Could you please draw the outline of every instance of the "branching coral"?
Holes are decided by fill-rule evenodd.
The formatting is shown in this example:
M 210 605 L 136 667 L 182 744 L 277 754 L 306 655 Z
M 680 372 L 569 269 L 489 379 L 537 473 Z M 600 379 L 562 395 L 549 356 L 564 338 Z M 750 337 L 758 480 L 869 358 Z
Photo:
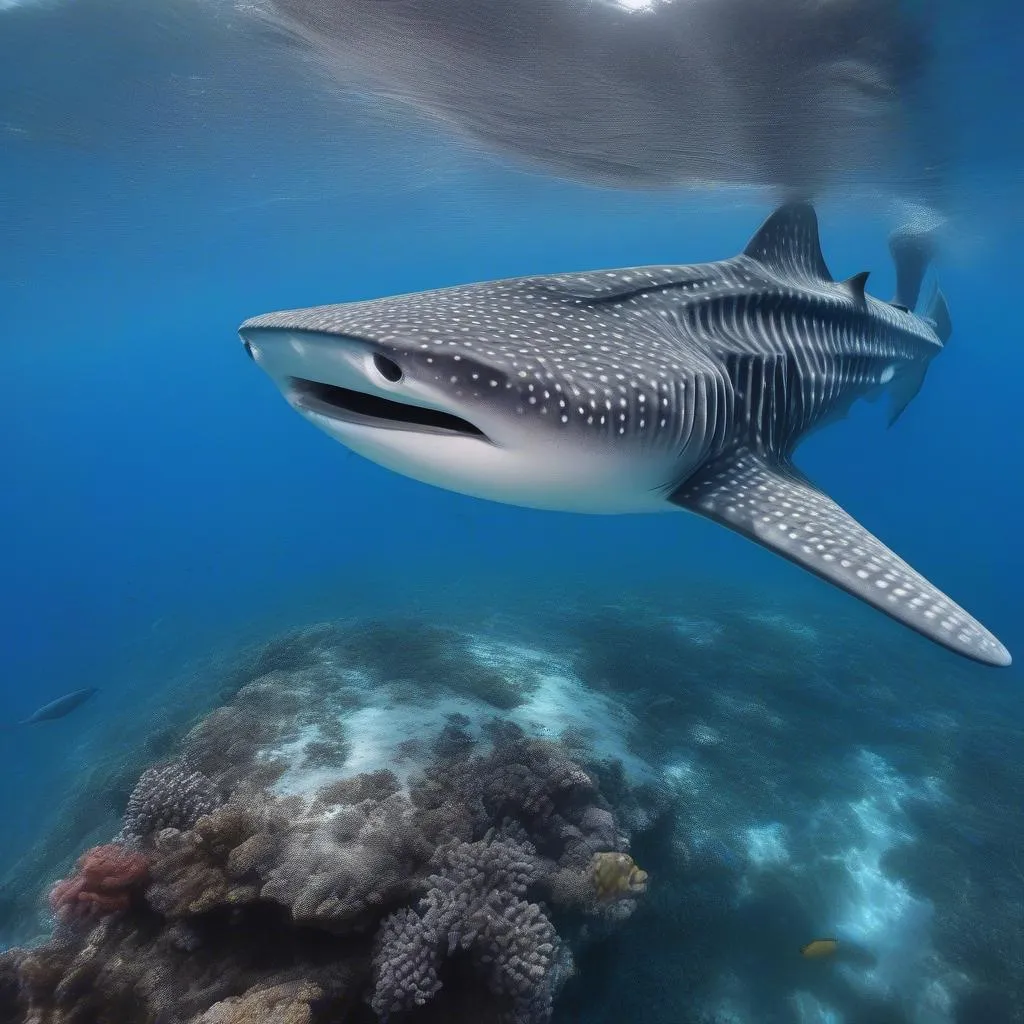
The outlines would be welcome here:
M 584 871 L 596 851 L 625 849 L 627 837 L 619 831 L 610 807 L 591 778 L 560 744 L 527 737 L 519 727 L 498 721 L 488 729 L 493 748 L 485 754 L 475 754 L 458 722 L 449 726 L 437 741 L 435 756 L 411 794 L 425 822 L 436 822 L 470 839 L 478 839 L 494 825 L 513 820 L 521 826 L 542 855 Z
M 451 842 L 438 850 L 432 862 L 436 869 L 427 880 L 430 889 L 414 911 L 405 907 L 384 921 L 375 958 L 376 982 L 371 1004 L 380 1017 L 426 1004 L 442 987 L 439 972 L 443 960 L 459 951 L 467 952 L 494 995 L 508 1002 L 507 1020 L 520 1024 L 540 1024 L 550 1018 L 554 997 L 571 966 L 571 957 L 542 908 L 524 898 L 530 885 L 540 879 L 535 847 L 519 838 L 490 835 L 480 842 Z
M 49 894 L 50 907 L 56 917 L 65 922 L 86 921 L 128 909 L 148 877 L 149 861 L 144 855 L 127 851 L 115 844 L 106 844 L 89 849 L 78 860 L 76 874 L 55 884 Z
M 121 840 L 141 840 L 165 828 L 188 829 L 202 816 L 211 813 L 222 801 L 220 795 L 210 780 L 201 773 L 189 770 L 183 761 L 175 761 L 164 765 L 146 770 L 139 779 L 130 796 L 125 813 L 121 836 Z

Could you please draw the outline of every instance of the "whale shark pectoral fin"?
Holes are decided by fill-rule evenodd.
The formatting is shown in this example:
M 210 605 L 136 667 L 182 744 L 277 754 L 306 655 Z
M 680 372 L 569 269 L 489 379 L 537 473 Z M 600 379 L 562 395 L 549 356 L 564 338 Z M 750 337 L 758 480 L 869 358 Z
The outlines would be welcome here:
M 747 245 L 743 254 L 774 273 L 816 281 L 833 281 L 821 250 L 817 217 L 813 206 L 805 202 L 791 202 L 779 207 L 762 225 Z
M 1005 647 L 985 628 L 885 546 L 825 494 L 813 486 L 792 466 L 740 448 L 715 459 L 680 486 L 669 498 L 672 503 L 728 527 L 796 563 L 947 648 L 976 661 L 999 666 L 1010 665 L 1011 658 Z

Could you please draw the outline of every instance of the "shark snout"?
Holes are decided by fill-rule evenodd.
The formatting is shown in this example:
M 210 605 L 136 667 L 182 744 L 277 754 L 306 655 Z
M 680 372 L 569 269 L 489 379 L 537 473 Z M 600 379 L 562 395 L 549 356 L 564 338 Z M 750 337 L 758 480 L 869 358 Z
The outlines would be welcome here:
M 452 435 L 483 441 L 488 437 L 481 425 L 466 418 L 460 403 L 436 384 L 436 373 L 424 374 L 424 361 L 413 354 L 370 338 L 246 323 L 238 330 L 248 355 L 271 378 L 293 409 L 348 445 L 356 434 L 363 438 L 370 431 L 417 433 L 433 436 Z
M 376 348 L 371 341 L 311 331 L 249 325 L 245 323 L 239 330 L 245 352 L 284 390 L 292 380 L 309 380 L 319 383 L 361 389 L 388 389 L 391 382 L 374 367 Z

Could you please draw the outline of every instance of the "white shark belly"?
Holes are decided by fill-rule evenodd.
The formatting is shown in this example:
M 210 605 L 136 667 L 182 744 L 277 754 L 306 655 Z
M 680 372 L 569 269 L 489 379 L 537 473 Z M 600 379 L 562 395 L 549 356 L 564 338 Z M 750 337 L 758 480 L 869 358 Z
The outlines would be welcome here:
M 667 493 L 682 475 L 676 459 L 665 453 L 617 450 L 611 445 L 582 448 L 578 445 L 551 440 L 526 448 L 510 449 L 481 438 L 450 433 L 431 433 L 338 420 L 306 408 L 297 408 L 300 414 L 350 450 L 388 469 L 427 484 L 499 503 L 546 510 L 594 514 L 627 514 L 677 511 L 666 500 Z

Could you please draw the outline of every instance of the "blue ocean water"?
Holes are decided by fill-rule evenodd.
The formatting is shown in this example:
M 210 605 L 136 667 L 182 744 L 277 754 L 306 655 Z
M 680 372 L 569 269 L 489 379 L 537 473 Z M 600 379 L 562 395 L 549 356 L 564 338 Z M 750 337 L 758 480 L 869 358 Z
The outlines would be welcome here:
M 145 738 L 182 730 L 218 703 L 213 665 L 239 646 L 336 617 L 419 619 L 477 630 L 498 619 L 516 636 L 540 629 L 551 652 L 588 650 L 634 713 L 658 699 L 689 696 L 658 756 L 678 774 L 729 731 L 729 715 L 713 720 L 708 694 L 725 693 L 801 723 L 783 749 L 752 751 L 768 734 L 753 727 L 717 758 L 747 765 L 747 772 L 711 765 L 722 814 L 687 832 L 694 866 L 672 920 L 649 917 L 646 933 L 624 931 L 579 968 L 605 980 L 604 1008 L 570 987 L 555 1019 L 681 1021 L 674 991 L 693 992 L 693 1021 L 1000 1021 L 1023 1020 L 1020 918 L 1024 912 L 1020 668 L 996 671 L 961 662 L 739 538 L 694 517 L 588 517 L 499 506 L 430 488 L 362 461 L 299 419 L 244 355 L 235 328 L 252 314 L 523 274 L 720 259 L 738 253 L 773 204 L 763 195 L 598 189 L 518 168 L 358 103 L 312 112 L 320 94 L 281 58 L 254 66 L 226 28 L 191 7 L 176 9 L 165 37 L 139 15 L 95 3 L 50 10 L 50 30 L 68 34 L 17 54 L 4 42 L 5 20 L 24 14 L 0 4 L 0 196 L 4 479 L 0 719 L 15 722 L 66 691 L 98 685 L 98 696 L 66 719 L 0 735 L 3 900 L 14 899 L 26 855 L 60 836 L 54 819 L 99 763 L 137 762 Z M 1024 360 L 1020 331 L 1022 149 L 1015 7 L 944 14 L 963 55 L 947 85 L 958 142 L 967 156 L 953 167 L 950 189 L 962 210 L 937 268 L 956 331 L 909 410 L 891 431 L 879 406 L 863 406 L 801 447 L 799 465 L 843 506 L 990 627 L 1016 655 L 1023 645 L 1019 515 L 1024 428 L 1017 413 Z M 818 659 L 758 668 L 758 641 L 730 632 L 734 654 L 721 662 L 661 643 L 651 624 L 673 614 L 720 624 L 739 614 L 783 617 L 820 640 Z M 872 294 L 891 293 L 887 211 L 829 198 L 819 206 L 824 251 L 837 279 L 870 268 Z M 780 956 L 833 925 L 878 958 L 872 982 L 806 980 L 801 958 Z M 799 899 L 830 888 L 829 870 L 860 880 L 858 912 L 810 914 Z M 807 808 L 830 799 L 847 808 L 851 844 L 811 857 L 823 820 Z M 558 608 L 611 616 L 587 641 L 549 618 Z M 920 951 L 938 942 L 946 967 L 928 976 L 943 998 L 920 995 Z M 794 788 L 769 812 L 751 776 L 768 771 Z M 721 906 L 722 875 L 758 892 L 753 902 Z M 901 829 L 926 865 L 903 863 L 884 835 Z M 8 915 L 0 934 L 10 945 L 37 934 Z M 85 846 L 50 854 L 61 875 Z M 950 935 L 959 932 L 972 950 L 957 962 Z M 90 794 L 120 811 L 126 792 Z

